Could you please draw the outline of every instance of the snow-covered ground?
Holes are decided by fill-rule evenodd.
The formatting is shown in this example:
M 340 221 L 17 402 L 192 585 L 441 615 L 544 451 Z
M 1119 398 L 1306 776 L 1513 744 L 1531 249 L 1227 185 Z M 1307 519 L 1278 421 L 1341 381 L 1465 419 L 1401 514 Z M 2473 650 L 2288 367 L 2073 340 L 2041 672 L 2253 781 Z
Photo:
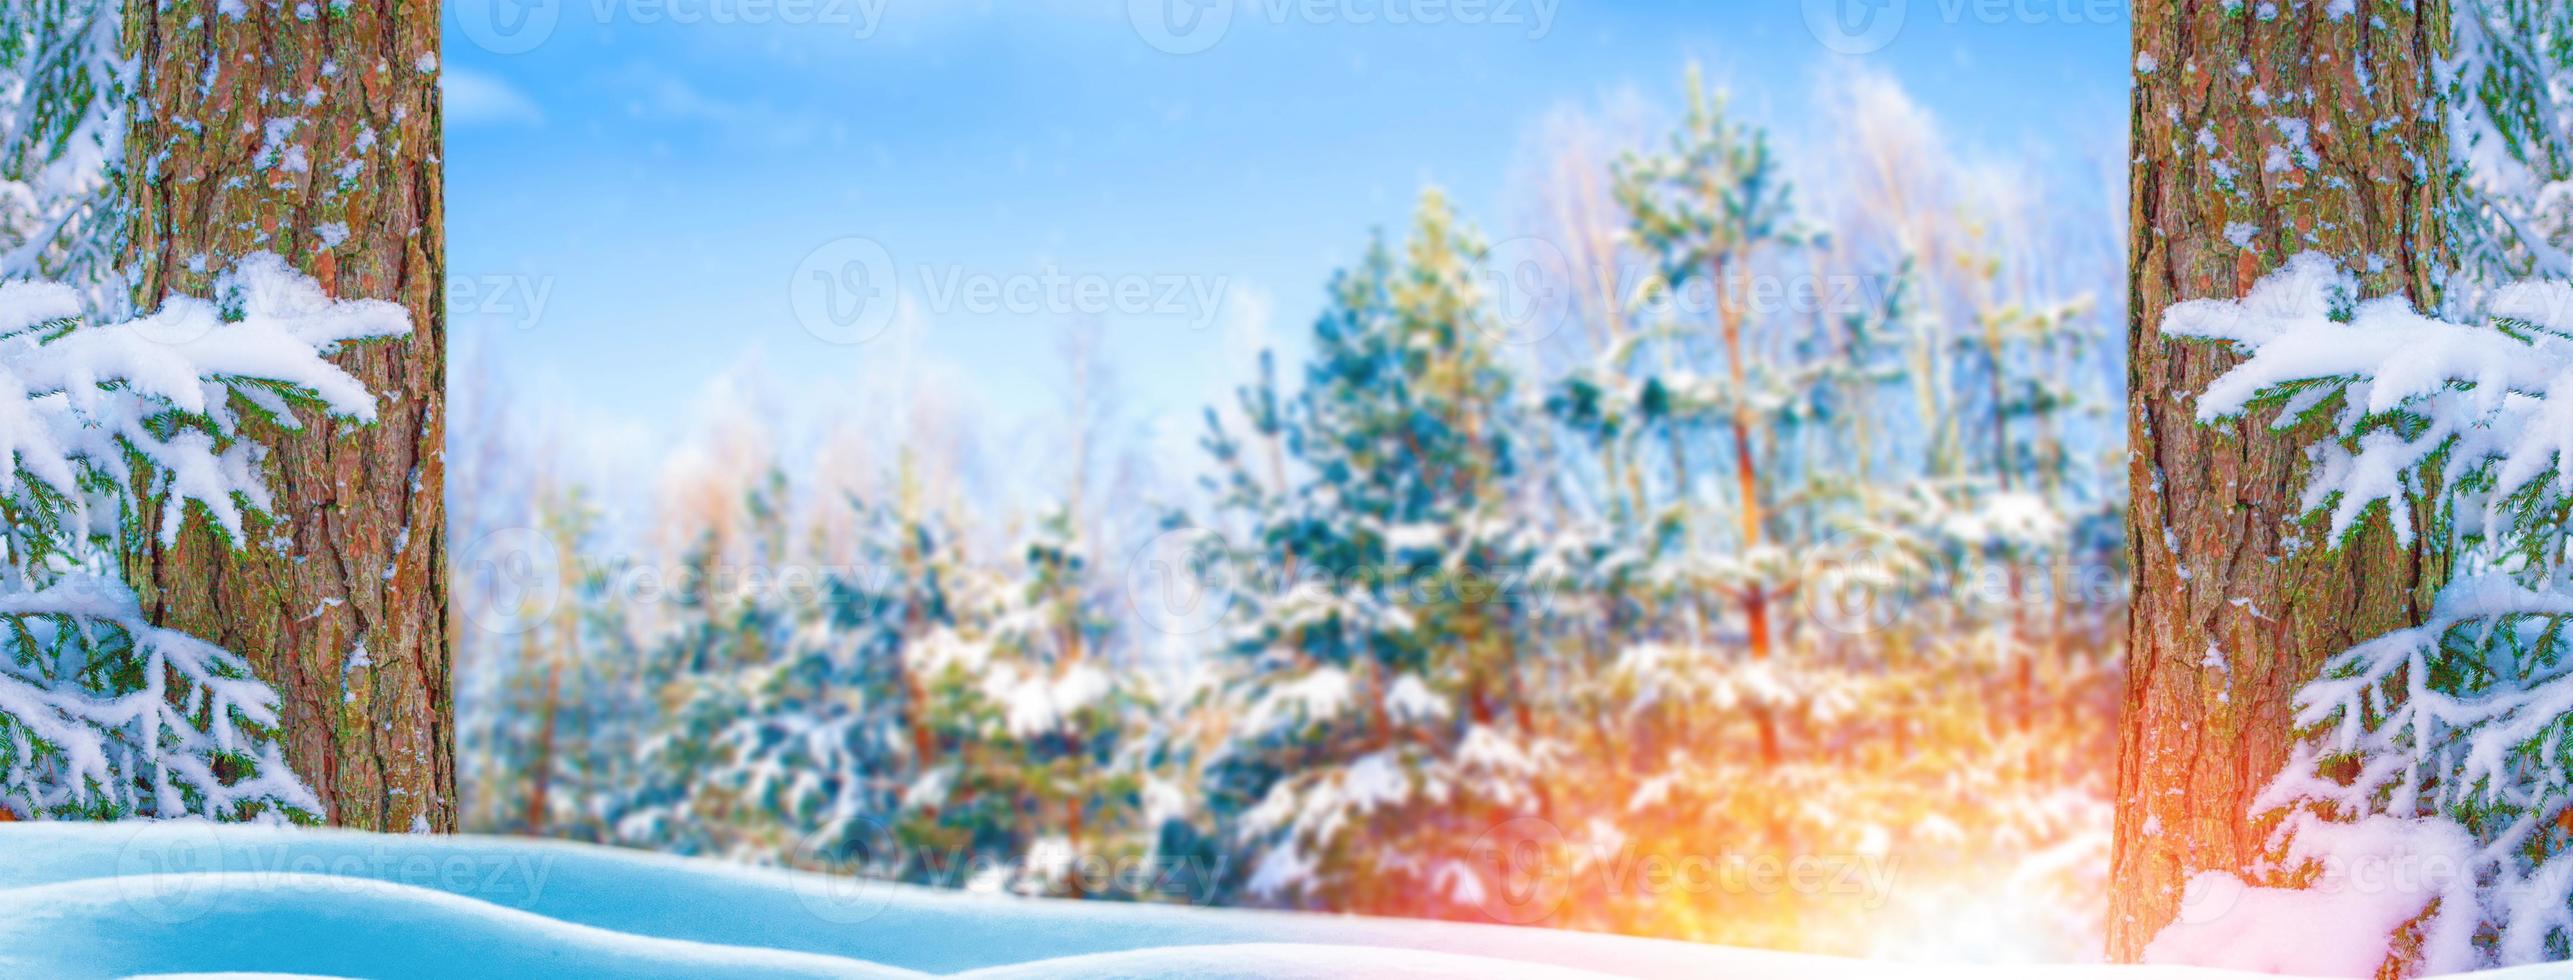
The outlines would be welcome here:
M 1796 977 L 1920 976 L 1920 967 L 1531 928 L 988 896 L 700 861 L 585 845 L 497 838 L 396 836 L 181 823 L 93 824 L 0 824 L 0 977 L 87 978 L 228 971 L 307 976 L 875 977 L 937 975 L 988 977 L 1235 976 Z M 2217 976 L 2204 971 L 2086 967 L 2071 972 L 2133 976 Z M 2020 969 L 2020 975 L 2063 975 L 2066 969 Z

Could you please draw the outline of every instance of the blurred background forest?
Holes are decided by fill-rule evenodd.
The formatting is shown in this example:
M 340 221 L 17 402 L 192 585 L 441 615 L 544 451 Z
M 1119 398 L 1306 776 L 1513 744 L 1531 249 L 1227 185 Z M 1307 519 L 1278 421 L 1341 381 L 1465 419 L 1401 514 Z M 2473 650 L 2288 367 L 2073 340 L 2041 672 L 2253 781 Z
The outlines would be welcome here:
M 2123 153 L 1996 159 L 1953 136 L 1889 76 L 1858 69 L 1757 113 L 1674 65 L 1663 89 L 1553 109 L 1521 139 L 1496 213 L 1466 214 L 1435 186 L 1421 188 L 1408 225 L 1347 231 L 1360 257 L 1307 288 L 1327 297 L 1310 324 L 1220 316 L 1230 389 L 1191 420 L 1135 410 L 1097 319 L 1070 315 L 1024 337 L 1057 357 L 1049 422 L 1003 430 L 979 418 L 974 379 L 908 370 L 918 318 L 858 350 L 879 363 L 827 400 L 735 368 L 642 477 L 583 464 L 586 434 L 470 346 L 456 352 L 450 488 L 464 829 L 553 836 L 1031 895 L 1327 910 L 1529 924 L 1877 956 L 2090 959 L 2099 950 L 2124 615 Z

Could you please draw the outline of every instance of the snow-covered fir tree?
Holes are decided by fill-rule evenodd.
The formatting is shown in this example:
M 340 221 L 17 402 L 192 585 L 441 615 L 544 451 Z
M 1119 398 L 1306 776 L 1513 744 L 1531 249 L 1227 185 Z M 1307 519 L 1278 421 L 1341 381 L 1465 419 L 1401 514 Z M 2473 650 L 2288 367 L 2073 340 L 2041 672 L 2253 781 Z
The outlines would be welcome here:
M 947 562 L 928 528 L 883 511 L 867 515 L 849 574 L 811 581 L 796 589 L 760 572 L 787 567 L 784 475 L 773 472 L 746 497 L 748 564 L 728 567 L 711 537 L 692 550 L 677 579 L 643 599 L 669 604 L 647 652 L 646 688 L 654 692 L 636 780 L 623 788 L 615 824 L 619 838 L 678 851 L 784 862 L 799 848 L 835 861 L 853 844 L 875 843 L 897 821 L 902 791 L 929 743 L 918 712 L 919 684 L 908 671 L 911 645 L 936 643 L 951 627 Z M 895 861 L 890 849 L 878 848 L 871 860 Z M 899 864 L 865 869 L 890 874 Z
M 1242 668 L 1223 694 L 1239 719 L 1206 769 L 1211 815 L 1240 851 L 1245 892 L 1262 900 L 1327 908 L 1396 909 L 1429 894 L 1469 910 L 1486 887 L 1463 858 L 1479 827 L 1540 807 L 1532 779 L 1547 749 L 1533 742 L 1519 667 L 1529 658 L 1519 596 L 1500 594 L 1496 570 L 1524 566 L 1529 540 L 1507 517 L 1505 487 L 1515 465 L 1509 379 L 1491 353 L 1495 335 L 1475 274 L 1486 247 L 1435 191 L 1424 195 L 1400 256 L 1380 242 L 1333 283 L 1300 391 L 1245 391 L 1248 414 L 1282 444 L 1286 464 L 1264 481 L 1230 432 L 1211 435 L 1227 465 L 1248 527 L 1235 559 L 1252 589 L 1227 644 Z
M 1087 587 L 1089 568 L 1068 513 L 1057 511 L 1046 518 L 1026 546 L 1025 571 L 965 583 L 959 625 L 905 651 L 923 699 L 917 707 L 930 754 L 903 795 L 897 841 L 921 863 L 915 878 L 1029 894 L 1105 896 L 1135 885 L 1099 869 L 1132 866 L 1151 851 L 1153 840 L 1141 821 L 1148 691 L 1110 660 L 1106 640 L 1110 625 Z
M 858 516 L 843 536 L 856 550 L 809 565 L 787 543 L 789 481 L 774 471 L 743 500 L 746 565 L 726 566 L 712 540 L 694 549 L 675 589 L 613 601 L 669 604 L 615 614 L 625 630 L 645 629 L 645 702 L 629 706 L 627 721 L 641 732 L 631 784 L 614 793 L 613 838 L 672 850 L 930 883 L 1040 894 L 1089 895 L 1125 887 L 1101 862 L 1135 861 L 1151 844 L 1138 820 L 1140 687 L 1106 660 L 1102 615 L 1087 595 L 1087 568 L 1067 517 L 1057 514 L 1027 544 L 1023 567 L 975 569 L 914 491 L 884 506 L 848 501 Z
M 763 453 L 696 453 L 711 489 L 664 513 L 663 540 L 698 543 L 684 564 L 857 566 L 807 609 L 773 596 L 599 596 L 600 645 L 649 651 L 651 695 L 622 708 L 644 732 L 642 792 L 610 805 L 629 843 L 918 881 L 1030 893 L 1372 911 L 1873 953 L 1927 940 L 1968 901 L 2085 949 L 2104 825 L 2097 718 L 2115 708 L 2114 487 L 2100 475 L 2119 434 L 2098 409 L 2114 400 L 2117 346 L 2100 342 L 2112 311 L 2077 299 L 2118 267 L 2045 239 L 1933 140 L 1890 152 L 1904 176 L 1938 181 L 1873 201 L 1873 167 L 1840 172 L 1793 157 L 1695 81 L 1666 138 L 1590 158 L 1577 236 L 1611 267 L 1538 270 L 1614 284 L 1565 337 L 1529 339 L 1510 289 L 1573 287 L 1503 276 L 1518 244 L 1490 245 L 1436 192 L 1422 198 L 1410 228 L 1335 276 L 1309 333 L 1266 352 L 1232 404 L 1208 408 L 1203 496 L 1122 492 L 1085 467 L 1019 501 L 953 476 L 925 491 L 916 454 L 976 451 L 955 429 L 918 426 L 935 401 L 906 402 L 903 436 L 846 482 L 877 507 L 841 508 L 829 475 L 766 484 Z M 1737 867 L 1822 854 L 1905 869 L 1904 896 L 1644 888 L 1630 874 L 1648 861 Z M 1170 573 L 1227 585 L 1183 623 L 1144 614 L 1137 565 L 1169 557 L 1106 545 L 1144 514 L 1198 543 Z M 1919 123 L 1909 101 L 1875 89 L 1833 131 Z M 1133 859 L 1154 874 L 1142 888 L 1064 870 Z M 792 545 L 799 520 L 840 528 L 817 554 Z M 2065 564 L 2107 573 L 2087 594 L 2057 588 Z M 1802 279 L 1823 295 L 1782 306 L 1773 287 Z M 1560 873 L 1530 896 L 1527 871 Z M 1977 883 L 2011 879 L 2007 903 Z
M 2244 420 L 2315 434 L 2298 503 L 2307 533 L 2289 540 L 2290 549 L 2341 549 L 2371 532 L 2420 555 L 2418 608 L 2406 623 L 2333 655 L 2294 697 L 2296 744 L 2253 806 L 2271 832 L 2257 864 L 2191 876 L 2183 904 L 2222 910 L 2169 926 L 2146 954 L 2181 961 L 2288 955 L 2268 938 L 2334 922 L 2350 931 L 2349 961 L 2392 973 L 2440 973 L 2573 957 L 2573 796 L 2560 755 L 2573 712 L 2566 657 L 2573 611 L 2573 291 L 2565 191 L 2573 162 L 2562 7 L 2514 0 L 2460 0 L 2450 11 L 2451 45 L 2410 111 L 2441 122 L 2450 159 L 2426 162 L 2438 201 L 2430 309 L 2402 295 L 2374 293 L 2384 256 L 2311 251 L 2295 254 L 2235 298 L 2176 303 L 2157 324 L 2166 337 L 2227 346 L 2242 359 L 2193 396 L 2196 417 L 2209 425 Z
M 1551 687 L 1572 692 L 1546 716 L 1618 718 L 1619 728 L 1570 725 L 1559 823 L 1576 879 L 1610 881 L 1615 855 L 1774 852 L 1897 855 L 1931 881 L 1991 874 L 2014 853 L 2086 846 L 2105 811 L 2086 798 L 2081 740 L 2062 737 L 2074 714 L 2040 710 L 2101 697 L 2109 671 L 2100 640 L 2114 607 L 2050 589 L 2054 574 L 2114 548 L 2115 504 L 2091 488 L 2079 450 L 2104 398 L 2078 385 L 2101 324 L 2086 303 L 2050 300 L 2029 248 L 2006 240 L 2007 215 L 1994 215 L 1982 236 L 1929 240 L 1885 228 L 1945 199 L 1916 187 L 1836 230 L 1800 212 L 1762 132 L 1726 115 L 1722 99 L 1692 76 L 1689 105 L 1664 150 L 1628 156 L 1615 194 L 1642 288 L 1599 320 L 1596 343 L 1556 381 L 1546 412 L 1569 430 L 1574 486 L 1549 495 L 1580 502 L 1545 549 L 1545 578 L 1578 583 L 1546 609 Z M 1792 897 L 1707 895 L 1689 902 L 1600 888 L 1564 905 L 1576 922 L 1749 942 L 1816 942 L 1848 913 Z M 1832 282 L 1881 282 L 1883 289 L 1799 306 L 1757 299 L 1798 278 L 1824 295 Z M 1896 93 L 1876 91 L 1853 131 L 1916 112 Z M 1905 174 L 1945 174 L 1932 148 L 1913 148 Z M 2079 555 L 2066 514 L 2100 514 Z M 1859 926 L 1845 940 L 1886 948 L 1901 941 Z

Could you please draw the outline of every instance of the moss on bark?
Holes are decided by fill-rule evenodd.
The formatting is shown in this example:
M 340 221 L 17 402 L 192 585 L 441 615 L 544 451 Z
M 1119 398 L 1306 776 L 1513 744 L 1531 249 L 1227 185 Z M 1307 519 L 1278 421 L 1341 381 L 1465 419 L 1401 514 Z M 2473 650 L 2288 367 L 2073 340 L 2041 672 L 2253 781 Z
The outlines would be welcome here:
M 209 2 L 128 3 L 125 40 L 139 70 L 127 137 L 125 183 L 135 301 L 147 309 L 174 293 L 205 294 L 215 276 L 243 254 L 277 252 L 336 296 L 392 299 L 413 313 L 413 333 L 403 340 L 349 346 L 332 359 L 379 394 L 377 423 L 365 427 L 307 414 L 299 431 L 253 422 L 275 449 L 265 465 L 276 492 L 274 521 L 254 521 L 239 549 L 194 513 L 171 546 L 161 546 L 158 509 L 152 507 L 124 560 L 150 617 L 239 651 L 280 694 L 287 758 L 325 803 L 330 823 L 360 828 L 453 830 L 455 797 L 443 490 L 443 256 L 436 4 L 427 0 L 321 0 L 237 5 L 238 17 Z

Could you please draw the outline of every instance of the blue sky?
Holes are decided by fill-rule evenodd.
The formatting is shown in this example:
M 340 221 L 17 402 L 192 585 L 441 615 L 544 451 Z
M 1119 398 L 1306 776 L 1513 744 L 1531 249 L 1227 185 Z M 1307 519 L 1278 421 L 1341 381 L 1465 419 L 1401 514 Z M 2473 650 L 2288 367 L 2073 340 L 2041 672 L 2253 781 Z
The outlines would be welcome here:
M 460 0 L 447 5 L 447 216 L 452 334 L 484 349 L 520 386 L 540 386 L 572 417 L 648 452 L 721 373 L 756 358 L 766 405 L 827 404 L 901 356 L 996 427 L 1041 424 L 1063 384 L 1056 335 L 1087 306 L 1070 290 L 1040 294 L 1046 272 L 1102 286 L 1138 281 L 1152 299 L 1110 304 L 1098 319 L 1130 413 L 1180 439 L 1238 372 L 1226 335 L 1245 323 L 1288 338 L 1309 325 L 1330 272 L 1359 253 L 1373 228 L 1400 229 L 1422 185 L 1436 183 L 1479 225 L 1507 233 L 1509 167 L 1546 109 L 1631 93 L 1669 103 L 1687 61 L 1702 61 L 1754 115 L 1792 116 L 1819 78 L 1860 61 L 1893 74 L 1962 139 L 2004 153 L 2123 133 L 2129 29 L 2122 10 L 2083 0 L 2024 0 L 2008 10 L 1956 0 L 1839 0 L 1858 24 L 1901 23 L 1881 49 L 1851 57 L 1818 43 L 1804 4 L 1496 0 L 1478 16 L 1442 0 L 1245 0 L 1201 52 L 1169 54 L 1138 26 L 1205 0 L 929 4 L 911 0 Z M 795 292 L 820 246 L 853 237 L 875 243 L 912 305 L 867 343 L 830 343 L 802 325 Z M 1446 13 L 1444 23 L 1385 23 L 1384 13 Z M 999 300 L 967 301 L 974 279 L 1004 288 Z M 1162 303 L 1174 282 L 1194 292 Z

